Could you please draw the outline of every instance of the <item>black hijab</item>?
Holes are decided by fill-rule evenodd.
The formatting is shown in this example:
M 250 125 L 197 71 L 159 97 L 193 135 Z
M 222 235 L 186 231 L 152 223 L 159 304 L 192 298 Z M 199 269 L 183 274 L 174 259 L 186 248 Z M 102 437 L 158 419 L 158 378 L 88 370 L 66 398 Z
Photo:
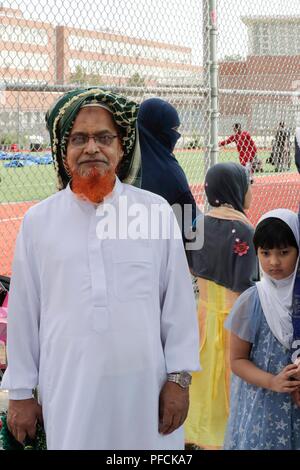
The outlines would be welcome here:
M 253 285 L 258 279 L 258 265 L 253 242 L 254 229 L 244 216 L 245 221 L 236 219 L 234 212 L 244 213 L 243 206 L 246 192 L 249 186 L 249 180 L 246 168 L 238 164 L 229 162 L 217 164 L 208 170 L 205 180 L 205 190 L 210 206 L 218 207 L 224 204 L 229 205 L 234 209 L 232 219 L 219 218 L 208 215 L 198 217 L 198 222 L 196 226 L 196 232 L 199 237 L 203 236 L 203 247 L 198 250 L 191 250 L 187 252 L 188 261 L 192 273 L 197 276 L 214 282 L 235 292 L 242 292 Z
M 172 205 L 178 201 L 183 193 L 191 191 L 185 174 L 172 152 L 180 135 L 176 130 L 180 124 L 179 116 L 176 110 L 170 103 L 158 98 L 151 98 L 144 101 L 140 106 L 138 117 L 138 125 L 142 164 L 142 188 L 162 196 Z
M 225 163 L 219 163 L 210 168 L 206 174 L 205 183 L 205 191 L 209 204 L 214 207 L 218 207 L 224 204 L 228 204 L 240 212 L 244 213 L 243 207 L 245 196 L 249 186 L 249 177 L 248 172 L 245 167 L 239 164 L 231 162 L 227 162 Z

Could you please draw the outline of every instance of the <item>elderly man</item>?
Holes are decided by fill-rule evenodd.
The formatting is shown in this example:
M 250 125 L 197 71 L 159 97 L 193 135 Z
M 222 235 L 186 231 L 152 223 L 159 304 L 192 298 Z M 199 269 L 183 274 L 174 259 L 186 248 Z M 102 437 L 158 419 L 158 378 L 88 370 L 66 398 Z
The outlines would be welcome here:
M 198 342 L 194 300 L 186 258 L 170 206 L 160 197 L 132 186 L 139 183 L 140 161 L 136 131 L 137 105 L 123 97 L 98 88 L 71 91 L 58 100 L 46 116 L 60 191 L 31 208 L 25 215 L 16 245 L 9 305 L 8 336 L 8 367 L 1 387 L 9 390 L 8 427 L 21 443 L 27 434 L 33 437 L 37 420 L 44 420 L 48 449 L 183 449 L 183 423 L 187 415 L 189 372 L 198 369 Z M 140 236 L 128 227 L 130 217 L 139 207 L 142 213 Z M 158 206 L 161 224 L 155 221 L 148 234 L 145 218 Z M 33 397 L 32 392 L 38 386 L 39 402 Z

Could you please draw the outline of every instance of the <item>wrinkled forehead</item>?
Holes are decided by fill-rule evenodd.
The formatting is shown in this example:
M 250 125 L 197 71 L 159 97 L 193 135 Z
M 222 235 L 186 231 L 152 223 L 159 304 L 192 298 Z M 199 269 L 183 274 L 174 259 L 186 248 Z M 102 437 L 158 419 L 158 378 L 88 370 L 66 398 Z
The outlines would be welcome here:
M 80 109 L 87 108 L 101 108 L 108 111 L 109 113 L 113 114 L 111 110 L 108 106 L 104 104 L 99 102 L 94 102 L 95 101 L 87 103 L 86 103 L 82 105 Z
M 106 107 L 102 106 L 92 105 L 83 105 L 79 110 L 73 123 L 71 130 L 72 131 L 80 129 L 87 130 L 91 129 L 92 130 L 100 130 L 105 129 L 118 130 L 118 127 L 114 119 L 113 113 Z

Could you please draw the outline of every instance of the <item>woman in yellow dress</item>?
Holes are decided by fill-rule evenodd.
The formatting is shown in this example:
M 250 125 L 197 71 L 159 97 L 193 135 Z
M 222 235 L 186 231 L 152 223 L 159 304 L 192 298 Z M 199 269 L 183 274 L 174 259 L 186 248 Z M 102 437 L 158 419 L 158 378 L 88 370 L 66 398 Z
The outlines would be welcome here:
M 199 294 L 198 315 L 200 338 L 200 352 L 202 371 L 193 374 L 190 390 L 190 405 L 188 417 L 185 426 L 186 443 L 196 445 L 205 449 L 217 449 L 222 447 L 229 409 L 229 387 L 230 377 L 229 354 L 229 334 L 224 328 L 224 322 L 238 296 L 258 279 L 258 266 L 254 246 L 252 241 L 254 230 L 243 210 L 250 208 L 251 198 L 250 175 L 245 167 L 235 163 L 218 163 L 208 170 L 205 181 L 205 190 L 208 201 L 212 208 L 205 216 L 200 215 L 196 222 L 196 231 L 204 231 L 204 240 L 202 249 L 188 252 L 189 264 L 193 274 L 198 277 Z

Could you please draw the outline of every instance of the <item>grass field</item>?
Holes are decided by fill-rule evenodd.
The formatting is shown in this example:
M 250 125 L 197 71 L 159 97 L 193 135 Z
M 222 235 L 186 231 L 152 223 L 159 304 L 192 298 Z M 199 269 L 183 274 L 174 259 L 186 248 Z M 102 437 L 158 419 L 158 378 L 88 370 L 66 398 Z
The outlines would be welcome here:
M 204 169 L 203 152 L 186 151 L 176 153 L 176 157 L 184 170 L 188 178 L 189 183 L 192 184 L 198 183 L 204 181 Z M 237 151 L 230 149 L 224 149 L 219 152 L 218 162 L 222 162 L 231 161 L 239 163 L 238 155 Z M 270 152 L 266 151 L 258 152 L 258 156 L 262 161 L 264 171 L 261 175 L 274 174 L 274 166 L 265 163 L 266 159 L 270 156 Z M 294 163 L 292 163 L 291 168 L 291 172 L 296 172 L 296 167 Z M 257 174 L 257 176 L 262 176 L 258 174 Z
M 1 179 L 0 188 L 0 203 L 7 202 L 14 202 L 25 201 L 40 200 L 54 193 L 56 186 L 55 175 L 53 165 L 39 165 L 20 168 L 5 168 L 0 166 L 0 175 Z
M 39 165 L 20 168 L 5 168 L 2 161 L 0 168 L 0 175 L 1 179 L 0 188 L 0 203 L 40 200 L 54 193 L 56 189 L 56 183 L 54 169 L 52 165 Z M 176 156 L 186 174 L 190 184 L 198 184 L 203 182 L 205 169 L 203 151 L 178 151 Z M 219 161 L 233 161 L 238 162 L 238 155 L 236 151 L 230 149 L 220 151 L 219 156 Z M 258 177 L 268 174 L 274 174 L 274 166 L 265 163 L 266 158 L 269 156 L 269 152 L 260 152 L 259 157 L 263 160 L 264 173 L 256 175 Z M 296 168 L 292 166 L 291 171 L 296 171 Z

